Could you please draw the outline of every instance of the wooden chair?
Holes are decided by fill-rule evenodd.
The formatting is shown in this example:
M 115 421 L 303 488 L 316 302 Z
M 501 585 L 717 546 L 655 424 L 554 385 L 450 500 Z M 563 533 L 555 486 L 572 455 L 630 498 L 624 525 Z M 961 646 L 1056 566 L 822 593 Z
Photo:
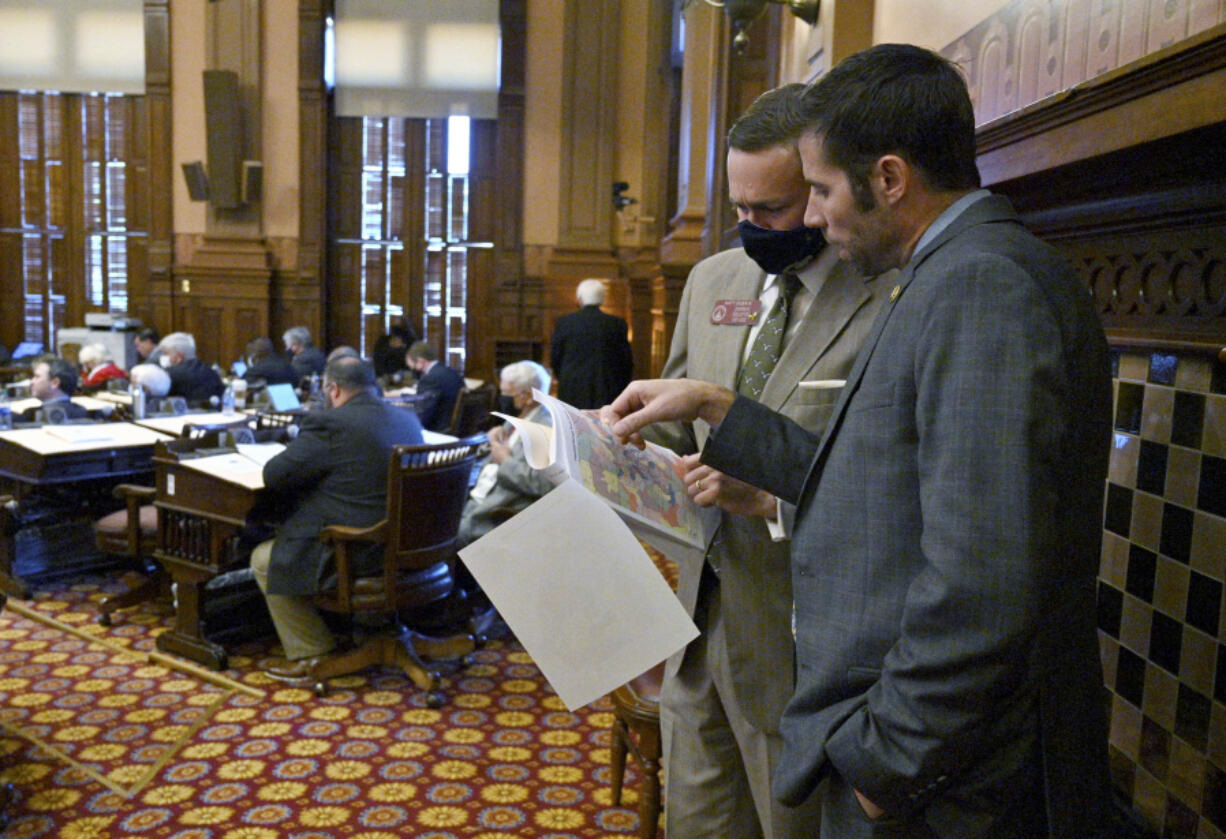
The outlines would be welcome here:
M 467 437 L 485 431 L 490 412 L 496 403 L 497 391 L 490 383 L 485 383 L 472 389 L 463 387 L 457 396 L 448 430 L 449 434 L 459 437 Z
M 126 592 L 108 596 L 99 603 L 99 623 L 103 626 L 111 626 L 113 612 L 169 593 L 169 579 L 161 566 L 151 559 L 157 543 L 157 512 L 152 502 L 156 495 L 156 488 L 121 483 L 113 489 L 115 496 L 125 501 L 125 507 L 99 519 L 94 524 L 95 541 L 99 551 L 106 554 L 128 556 L 142 564 L 142 571 L 129 571 L 120 578 L 129 588 Z
M 387 518 L 370 528 L 330 526 L 320 536 L 335 549 L 337 587 L 314 597 L 316 605 L 325 610 L 347 614 L 384 614 L 396 618 L 394 631 L 373 636 L 357 643 L 352 651 L 322 660 L 308 677 L 318 695 L 326 694 L 328 678 L 354 673 L 376 665 L 400 668 L 426 694 L 429 707 L 441 707 L 445 698 L 438 688 L 441 672 L 426 665 L 421 656 L 434 660 L 461 659 L 476 649 L 472 635 L 465 633 L 443 638 L 425 636 L 400 625 L 398 613 L 445 600 L 453 591 L 457 533 L 471 473 L 484 441 L 471 438 L 441 445 L 399 446 L 392 450 L 388 473 Z M 383 543 L 383 567 L 377 576 L 358 576 L 349 552 L 353 542 Z
M 611 791 L 614 804 L 620 805 L 627 751 L 632 755 L 643 777 L 639 806 L 640 826 L 639 836 L 643 839 L 653 839 L 657 836 L 661 799 L 660 769 L 662 752 L 659 710 L 659 699 L 662 677 L 665 664 L 661 662 L 650 670 L 615 690 L 611 695 L 614 706 L 611 757 Z

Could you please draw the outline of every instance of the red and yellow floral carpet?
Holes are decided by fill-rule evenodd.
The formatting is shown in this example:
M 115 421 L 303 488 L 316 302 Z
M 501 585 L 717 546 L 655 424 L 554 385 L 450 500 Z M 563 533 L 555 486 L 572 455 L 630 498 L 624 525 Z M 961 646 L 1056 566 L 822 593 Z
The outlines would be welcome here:
M 120 613 L 108 630 L 96 625 L 96 604 L 110 584 L 86 582 L 43 592 L 0 615 L 0 779 L 15 785 L 21 797 L 10 809 L 5 837 L 164 837 L 170 839 L 345 839 L 538 837 L 551 839 L 637 835 L 637 776 L 629 765 L 621 806 L 613 806 L 609 789 L 610 705 L 606 699 L 573 713 L 564 708 L 525 652 L 511 637 L 491 641 L 475 654 L 475 663 L 450 677 L 447 705 L 435 710 L 404 676 L 382 670 L 332 681 L 327 697 L 271 681 L 259 671 L 275 651 L 269 642 L 248 644 L 232 651 L 229 669 L 217 683 L 198 673 L 177 671 L 148 655 L 170 619 L 147 607 Z

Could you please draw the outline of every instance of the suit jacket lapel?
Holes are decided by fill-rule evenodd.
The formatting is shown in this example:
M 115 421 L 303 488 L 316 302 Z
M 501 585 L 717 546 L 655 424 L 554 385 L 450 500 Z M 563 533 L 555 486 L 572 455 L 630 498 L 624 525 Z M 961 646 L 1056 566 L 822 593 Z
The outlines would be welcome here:
M 836 260 L 829 270 L 827 278 L 807 310 L 793 337 L 787 345 L 763 390 L 761 402 L 768 407 L 778 410 L 796 390 L 801 379 L 843 331 L 855 312 L 872 297 L 862 284 L 837 281 L 853 270 L 849 265 L 837 260 L 837 253 L 831 251 Z
M 892 289 L 889 298 L 881 308 L 853 366 L 821 440 L 805 481 L 806 488 L 810 485 L 840 425 L 848 403 L 857 388 L 882 332 L 897 302 L 905 292 L 917 269 L 929 256 L 945 243 L 969 227 L 987 222 L 1016 221 L 1016 216 L 1007 199 L 1000 196 L 991 195 L 970 206 L 919 252 L 913 255 L 903 270 L 898 282 Z
M 738 374 L 750 325 L 712 325 L 707 332 L 709 340 L 703 350 L 703 357 L 709 359 L 709 369 L 712 373 L 710 380 L 722 386 L 735 389 Z M 707 302 L 707 311 L 696 313 L 709 320 L 715 301 L 719 299 L 734 299 L 739 300 L 756 299 L 760 293 L 761 285 L 765 275 L 757 265 L 747 258 L 742 268 L 726 283 L 720 284 L 715 296 Z M 734 333 L 734 339 L 729 339 L 729 332 Z M 766 314 L 762 312 L 758 315 L 762 318 Z

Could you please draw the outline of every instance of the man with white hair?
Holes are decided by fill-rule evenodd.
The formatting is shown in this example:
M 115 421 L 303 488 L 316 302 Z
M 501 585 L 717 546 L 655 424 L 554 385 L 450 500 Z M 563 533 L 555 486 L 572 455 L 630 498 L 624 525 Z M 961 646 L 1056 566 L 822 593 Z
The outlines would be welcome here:
M 283 340 L 285 347 L 291 358 L 291 364 L 299 376 L 322 375 L 327 360 L 323 351 L 319 348 L 314 346 L 310 332 L 305 326 L 296 326 L 287 330 L 283 335 Z
M 168 373 L 157 364 L 149 363 L 142 363 L 133 367 L 129 374 L 130 383 L 142 387 L 149 398 L 160 399 L 168 395 L 171 385 L 171 380 Z
M 633 360 L 628 337 L 628 325 L 622 318 L 602 312 L 600 307 L 606 296 L 605 283 L 598 279 L 585 279 L 576 288 L 576 298 L 581 307 L 579 311 L 561 316 L 556 322 L 551 343 L 551 366 L 558 379 L 558 398 L 577 408 L 598 408 L 609 403 L 620 393 L 633 377 Z
M 480 473 L 463 511 L 458 537 L 459 545 L 467 545 L 496 527 L 508 511 L 522 510 L 551 490 L 553 485 L 541 472 L 528 465 L 519 436 L 511 424 L 507 423 L 489 430 L 490 456 Z M 546 393 L 550 385 L 550 375 L 540 363 L 524 360 L 503 367 L 500 377 L 501 394 L 511 399 L 520 419 L 546 425 L 553 424 L 549 412 L 534 399 L 533 388 Z
M 183 396 L 191 407 L 206 406 L 212 397 L 221 397 L 224 387 L 218 373 L 196 357 L 196 345 L 193 335 L 183 332 L 174 332 L 164 337 L 159 345 L 161 365 L 166 369 L 171 381 L 169 396 Z

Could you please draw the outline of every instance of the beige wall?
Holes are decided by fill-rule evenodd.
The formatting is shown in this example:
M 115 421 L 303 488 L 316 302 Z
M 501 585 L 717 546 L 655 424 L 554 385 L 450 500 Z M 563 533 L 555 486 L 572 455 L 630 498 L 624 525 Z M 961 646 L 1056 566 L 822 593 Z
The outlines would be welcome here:
M 263 110 L 262 125 L 264 189 L 263 194 L 263 234 L 272 237 L 297 237 L 299 230 L 299 188 L 298 17 L 298 0 L 262 0 L 264 19 L 262 53 Z
M 298 0 L 263 0 L 261 7 L 261 69 L 263 193 L 261 233 L 268 236 L 297 237 L 299 221 L 298 52 Z M 190 201 L 180 169 L 182 163 L 199 160 L 207 163 L 207 156 L 202 74 L 206 66 L 207 43 L 206 0 L 171 0 L 172 75 L 172 131 L 174 179 L 174 229 L 177 234 L 205 233 L 207 225 L 207 203 Z
M 524 195 L 523 240 L 525 245 L 548 245 L 557 243 L 559 226 L 558 201 L 560 174 L 562 78 L 564 0 L 528 0 L 525 87 Z
M 174 190 L 173 227 L 176 233 L 202 233 L 206 230 L 207 206 L 204 202 L 191 202 L 181 172 L 181 163 L 207 160 L 202 75 L 205 65 L 206 2 L 202 0 L 172 0 L 170 17 L 172 54 L 172 157 Z
M 1000 9 L 1009 4 L 1009 0 L 925 0 L 876 0 L 873 31 L 873 43 L 904 42 L 939 50 Z

